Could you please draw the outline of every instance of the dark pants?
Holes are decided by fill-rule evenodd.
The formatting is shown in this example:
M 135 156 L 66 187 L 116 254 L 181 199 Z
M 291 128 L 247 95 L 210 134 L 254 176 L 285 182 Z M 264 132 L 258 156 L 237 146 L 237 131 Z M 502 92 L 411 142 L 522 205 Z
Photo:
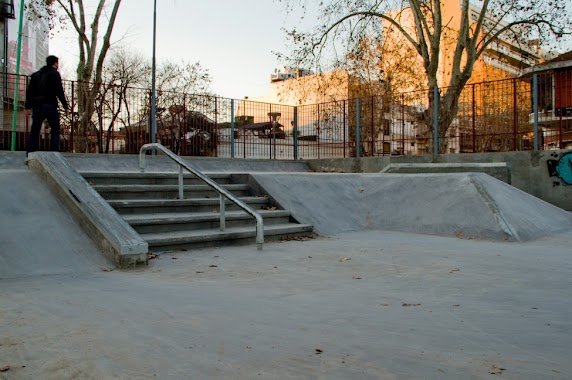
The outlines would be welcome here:
M 48 104 L 43 104 L 33 108 L 32 113 L 32 124 L 28 142 L 26 148 L 26 153 L 32 152 L 38 149 L 40 131 L 44 120 L 48 121 L 50 128 L 50 151 L 59 151 L 60 133 L 60 118 L 57 106 Z

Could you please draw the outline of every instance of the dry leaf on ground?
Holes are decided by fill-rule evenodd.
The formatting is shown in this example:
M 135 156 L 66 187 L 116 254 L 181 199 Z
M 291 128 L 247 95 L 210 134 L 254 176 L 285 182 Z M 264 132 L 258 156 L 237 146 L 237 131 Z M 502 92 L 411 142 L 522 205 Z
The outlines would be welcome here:
M 420 306 L 421 304 L 419 303 L 415 304 L 403 303 L 402 306 L 405 307 L 411 307 Z
M 5 372 L 10 370 L 10 366 L 8 365 L 4 367 L 2 367 L 0 368 L 0 372 Z
M 345 257 L 342 258 L 341 259 L 340 257 L 339 262 L 346 262 L 350 260 L 351 260 L 351 258 Z
M 503 371 L 507 370 L 504 368 L 498 367 L 495 365 L 493 365 L 489 371 L 490 374 L 497 375 L 501 375 Z

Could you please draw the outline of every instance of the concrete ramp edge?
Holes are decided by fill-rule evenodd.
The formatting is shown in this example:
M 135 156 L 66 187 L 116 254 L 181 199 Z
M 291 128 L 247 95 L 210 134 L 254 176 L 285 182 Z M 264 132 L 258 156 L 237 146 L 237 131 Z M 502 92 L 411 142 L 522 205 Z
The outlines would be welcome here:
M 35 152 L 30 155 L 29 166 L 47 182 L 71 211 L 74 216 L 86 232 L 95 242 L 105 255 L 121 268 L 126 268 L 147 262 L 148 245 L 132 227 L 121 218 L 118 214 L 87 182 L 80 174 L 76 172 L 58 152 Z
M 480 177 L 473 175 L 469 175 L 471 182 L 482 199 L 493 215 L 496 219 L 499 227 L 515 240 L 518 241 L 522 241 L 518 234 L 516 229 L 512 227 L 508 220 L 504 215 L 500 207 L 498 206 L 493 198 L 486 189 L 486 188 L 479 180 Z

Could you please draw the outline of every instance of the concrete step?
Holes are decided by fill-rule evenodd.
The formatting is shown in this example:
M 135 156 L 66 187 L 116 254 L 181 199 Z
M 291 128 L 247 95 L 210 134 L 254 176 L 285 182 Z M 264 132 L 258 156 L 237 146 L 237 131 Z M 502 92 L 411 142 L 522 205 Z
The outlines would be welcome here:
M 143 214 L 124 215 L 123 217 L 139 234 L 197 230 L 218 229 L 220 225 L 220 213 L 165 213 Z M 290 211 L 284 210 L 259 210 L 265 225 L 286 224 L 293 222 Z M 226 213 L 226 228 L 256 225 L 255 219 L 251 215 L 241 211 L 231 211 Z
M 99 185 L 178 185 L 178 173 L 174 172 L 167 173 L 139 172 L 82 172 L 80 173 L 92 186 Z M 231 173 L 203 173 L 218 183 L 223 184 L 227 184 L 231 182 Z M 183 181 L 185 185 L 202 185 L 204 182 L 192 174 L 187 172 L 183 177 Z
M 228 245 L 255 244 L 256 231 L 252 225 L 247 227 L 234 227 L 228 228 L 224 231 L 210 230 L 179 231 L 167 233 L 156 233 L 140 234 L 148 243 L 151 251 L 158 252 L 172 250 L 188 249 Z M 310 225 L 291 223 L 285 224 L 270 225 L 264 227 L 265 240 L 266 242 L 280 239 L 285 236 L 302 236 L 312 234 L 313 227 Z
M 93 187 L 105 200 L 149 199 L 178 199 L 178 185 L 117 185 L 94 185 Z M 185 199 L 202 198 L 219 198 L 219 193 L 206 184 L 204 185 L 185 185 L 183 193 Z M 250 195 L 249 186 L 245 184 L 224 184 L 223 187 L 238 197 L 245 197 Z
M 215 198 L 201 198 L 178 200 L 180 199 L 140 199 L 118 200 L 109 200 L 108 203 L 120 214 L 145 214 L 170 212 L 219 212 L 219 197 Z M 261 209 L 268 205 L 269 201 L 268 197 L 240 197 L 240 199 L 255 209 Z M 225 203 L 227 211 L 232 211 L 241 210 L 233 203 L 227 199 Z

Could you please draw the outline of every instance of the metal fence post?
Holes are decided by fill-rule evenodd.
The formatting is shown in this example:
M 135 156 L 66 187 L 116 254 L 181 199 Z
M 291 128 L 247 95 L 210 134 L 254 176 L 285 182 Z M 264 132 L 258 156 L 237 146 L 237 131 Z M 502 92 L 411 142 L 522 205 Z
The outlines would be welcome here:
M 219 138 L 218 123 L 218 97 L 214 97 L 214 110 L 214 137 L 213 141 L 214 147 L 215 157 L 218 157 L 218 142 Z
M 369 155 L 373 157 L 375 154 L 375 138 L 374 133 L 375 135 L 374 128 L 375 130 L 374 121 L 374 96 L 371 96 L 371 147 L 371 151 Z M 384 138 L 384 134 L 382 129 L 382 155 L 384 155 L 383 146 Z
M 270 134 L 267 136 L 269 143 L 269 158 L 271 161 L 272 157 L 272 134 Z M 273 130 L 272 117 L 270 116 L 272 112 L 272 104 L 270 104 L 269 107 L 269 111 L 268 115 L 270 128 L 272 128 Z
M 230 143 L 230 154 L 231 158 L 235 158 L 235 145 L 234 147 L 235 141 L 235 135 L 234 137 L 235 131 L 235 114 L 234 103 L 234 99 L 231 99 L 231 122 Z
M 433 122 L 434 134 L 434 155 L 438 155 L 439 153 L 439 127 L 438 123 L 439 119 L 439 90 L 437 86 L 435 86 L 433 90 L 433 96 L 434 118 Z
M 361 117 L 360 112 L 361 112 L 360 105 L 360 98 L 356 99 L 356 131 L 355 135 L 356 145 L 356 158 L 360 158 L 360 147 L 361 143 L 360 128 L 360 121 Z
M 293 154 L 294 160 L 298 160 L 298 108 L 299 107 L 295 106 L 293 112 L 294 110 L 293 123 L 293 139 L 294 143 L 293 150 Z
M 475 92 L 475 86 L 473 83 L 472 88 L 472 137 L 473 153 L 476 153 L 476 134 L 475 136 L 476 130 L 476 113 Z
M 538 151 L 538 124 L 539 120 L 538 109 L 538 74 L 533 74 L 533 103 L 534 125 L 534 151 Z
M 318 102 L 317 107 L 317 121 L 316 134 L 317 150 L 317 154 L 319 160 L 320 158 L 320 115 L 320 105 Z
M 513 150 L 517 152 L 517 144 L 518 124 L 517 91 L 517 87 L 516 78 L 512 79 L 513 85 L 513 141 Z
M 343 153 L 344 159 L 346 156 L 346 147 L 347 149 L 346 140 L 346 125 L 347 121 L 346 108 L 346 100 L 344 100 L 343 103 L 343 148 Z
M 401 97 L 401 115 L 402 119 L 401 132 L 402 141 L 401 148 L 402 146 L 401 153 L 403 155 L 405 155 L 405 110 L 404 99 L 404 95 L 402 92 Z
M 74 111 L 75 107 L 75 82 L 71 81 L 71 96 L 70 123 L 70 146 L 69 148 L 71 153 L 75 152 L 74 151 L 74 139 L 75 117 Z

